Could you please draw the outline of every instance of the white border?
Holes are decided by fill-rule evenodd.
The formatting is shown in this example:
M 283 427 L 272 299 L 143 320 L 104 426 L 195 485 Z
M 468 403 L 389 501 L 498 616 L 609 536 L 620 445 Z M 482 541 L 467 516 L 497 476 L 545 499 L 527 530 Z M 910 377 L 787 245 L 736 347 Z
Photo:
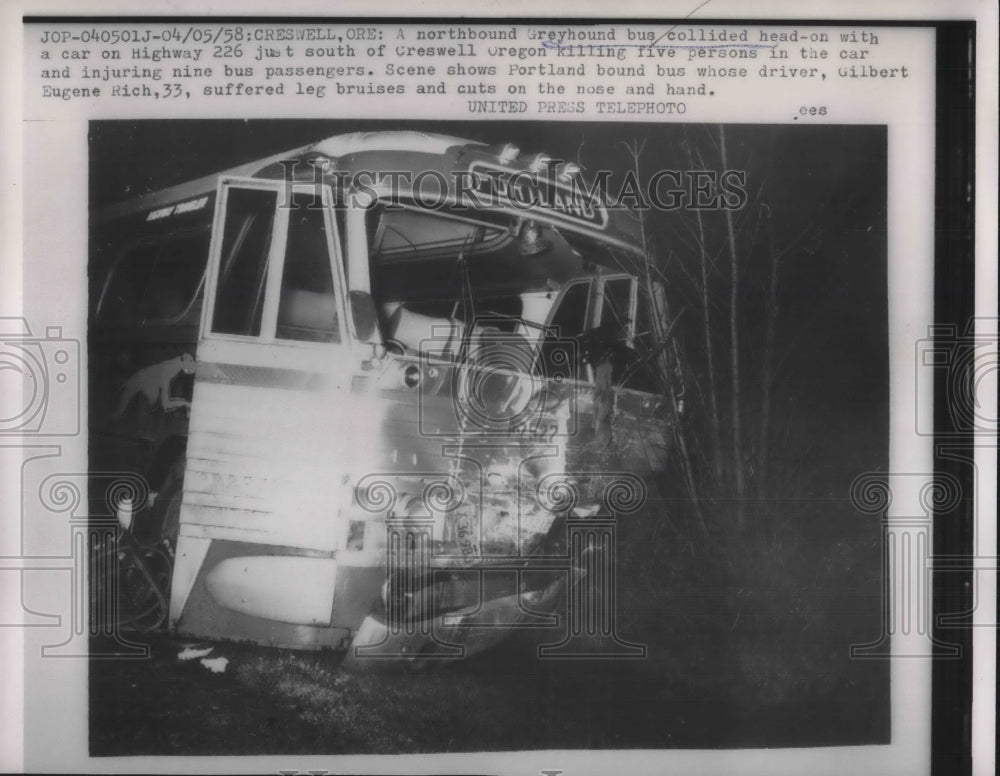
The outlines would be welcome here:
M 604 2 L 538 5 L 537 0 L 511 2 L 500 8 L 470 7 L 469 2 L 423 2 L 401 5 L 352 0 L 338 4 L 336 15 L 373 16 L 437 15 L 512 16 L 682 17 L 695 8 L 696 18 L 786 18 L 823 20 L 831 16 L 856 19 L 979 19 L 976 133 L 977 175 L 976 305 L 978 318 L 997 318 L 996 190 L 997 148 L 997 8 L 992 2 L 861 2 L 857 0 L 809 5 L 789 1 L 756 3 L 751 9 L 732 0 L 714 0 L 709 4 L 641 1 L 610 5 Z M 360 773 L 376 770 L 454 772 L 473 770 L 488 772 L 536 772 L 541 768 L 557 767 L 572 773 L 627 769 L 634 773 L 659 772 L 668 763 L 675 772 L 726 772 L 757 773 L 791 772 L 832 773 L 914 773 L 905 758 L 921 748 L 912 740 L 885 747 L 851 747 L 804 750 L 673 751 L 660 755 L 636 752 L 516 753 L 484 755 L 410 756 L 406 758 L 326 757 L 185 758 L 182 765 L 172 758 L 127 758 L 79 760 L 79 752 L 54 753 L 49 768 L 117 771 L 194 769 L 224 772 L 320 767 Z M 21 15 L 273 15 L 292 15 L 291 7 L 263 0 L 245 0 L 239 6 L 195 0 L 156 0 L 139 4 L 97 0 L 83 4 L 66 0 L 5 3 L 0 11 L 0 42 L 4 64 L 3 105 L 21 105 Z M 0 214 L 0 271 L 0 310 L 4 316 L 19 315 L 23 208 L 18 192 L 23 191 L 22 127 L 17 110 L 4 110 L 0 122 L 0 179 L 3 193 Z M 974 745 L 976 773 L 994 773 L 995 669 L 995 633 L 992 628 L 977 628 L 974 633 Z M 979 475 L 976 545 L 979 556 L 996 556 L 996 448 L 986 445 L 976 451 Z M 22 657 L 19 639 L 0 631 L 0 665 L 4 665 L 3 719 L 16 719 L 20 714 Z M 68 169 L 86 164 L 86 143 L 66 144 L 31 172 L 64 180 Z M 20 770 L 23 755 L 15 725 L 0 725 L 0 763 L 4 770 Z M 980 573 L 976 622 L 984 624 L 995 614 L 995 572 Z M 295 2 L 294 15 L 327 16 L 334 12 L 321 0 Z M 21 512 L 12 488 L 0 488 L 4 517 Z M 982 387 L 981 401 L 996 403 L 996 373 Z M 907 160 L 899 140 L 890 136 L 891 165 Z M 896 666 L 893 675 L 893 726 L 896 731 L 900 686 Z M 79 738 L 58 736 L 51 738 L 68 744 Z M 3 477 L 19 481 L 19 472 L 4 472 Z M 73 213 L 69 219 L 79 224 L 82 215 Z M 876 748 L 886 755 L 871 758 Z M 0 529 L 10 530 L 6 518 Z

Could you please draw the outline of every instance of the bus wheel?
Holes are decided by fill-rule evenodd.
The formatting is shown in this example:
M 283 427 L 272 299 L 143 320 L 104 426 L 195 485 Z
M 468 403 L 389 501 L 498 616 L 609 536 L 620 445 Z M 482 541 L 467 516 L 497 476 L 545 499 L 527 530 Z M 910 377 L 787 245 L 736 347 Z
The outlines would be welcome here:
M 148 632 L 160 629 L 166 624 L 169 612 L 169 597 L 173 560 L 164 547 L 150 546 L 146 547 L 130 546 L 127 550 L 119 552 L 119 617 L 122 624 L 142 632 Z
M 136 535 L 132 551 L 123 553 L 119 565 L 121 591 L 124 595 L 123 607 L 126 623 L 141 631 L 157 630 L 165 626 L 168 619 L 173 567 L 179 529 L 180 512 L 183 493 L 184 460 L 180 459 L 171 467 L 151 508 L 149 517 L 140 534 Z
M 180 460 L 172 466 L 166 477 L 152 509 L 148 539 L 162 547 L 172 559 L 176 548 L 179 530 L 180 512 L 183 493 L 184 461 Z

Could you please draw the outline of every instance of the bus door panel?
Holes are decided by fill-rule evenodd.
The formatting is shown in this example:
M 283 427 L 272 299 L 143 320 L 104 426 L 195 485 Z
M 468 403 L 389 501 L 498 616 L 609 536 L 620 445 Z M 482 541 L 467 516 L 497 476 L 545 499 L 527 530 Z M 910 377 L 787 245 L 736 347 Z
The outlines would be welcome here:
M 354 437 L 364 435 L 372 419 L 344 397 L 349 396 L 354 357 L 345 314 L 343 267 L 329 188 L 288 186 L 282 181 L 227 179 L 220 181 L 193 398 L 180 534 L 334 552 L 344 538 L 337 512 L 349 485 L 336 475 L 346 466 L 364 463 Z

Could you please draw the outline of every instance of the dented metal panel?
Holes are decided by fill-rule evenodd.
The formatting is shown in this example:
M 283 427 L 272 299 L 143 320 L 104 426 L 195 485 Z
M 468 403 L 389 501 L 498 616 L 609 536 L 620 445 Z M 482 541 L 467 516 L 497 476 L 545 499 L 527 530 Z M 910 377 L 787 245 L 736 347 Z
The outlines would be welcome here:
M 385 631 L 367 617 L 396 600 L 399 557 L 419 558 L 422 570 L 406 572 L 430 603 L 421 609 L 410 591 L 405 616 L 433 621 L 480 650 L 534 606 L 548 607 L 589 572 L 579 563 L 550 553 L 565 542 L 565 521 L 630 510 L 645 494 L 642 476 L 666 466 L 675 409 L 651 376 L 654 365 L 637 352 L 641 296 L 634 271 L 641 256 L 629 221 L 561 180 L 548 204 L 528 201 L 542 189 L 515 185 L 534 157 L 455 138 L 380 133 L 338 137 L 232 171 L 152 195 L 105 216 L 146 220 L 161 231 L 180 204 L 206 195 L 215 208 L 207 276 L 200 292 L 201 328 L 190 396 L 171 405 L 191 412 L 183 427 L 183 475 L 171 621 L 182 633 L 312 648 Z M 420 209 L 418 189 L 372 190 L 378 197 L 401 197 L 401 208 L 358 209 L 333 174 L 362 170 L 435 171 L 451 182 L 461 171 L 481 173 L 476 196 L 493 198 L 463 212 L 454 208 L 459 191 L 447 188 L 442 209 Z M 475 635 L 442 618 L 441 606 L 493 632 Z M 482 568 L 515 574 L 495 591 L 482 587 Z M 535 590 L 519 586 L 519 569 L 552 572 Z

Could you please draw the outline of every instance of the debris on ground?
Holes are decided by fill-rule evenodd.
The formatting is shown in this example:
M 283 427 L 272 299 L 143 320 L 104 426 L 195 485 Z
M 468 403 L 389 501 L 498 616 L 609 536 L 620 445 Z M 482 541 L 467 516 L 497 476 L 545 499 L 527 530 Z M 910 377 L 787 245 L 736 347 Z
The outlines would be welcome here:
M 187 661 L 206 657 L 213 651 L 213 647 L 209 647 L 201 649 L 197 649 L 190 647 L 186 647 L 177 655 L 177 659 L 181 661 Z
M 200 663 L 214 673 L 224 673 L 229 661 L 224 657 L 217 657 L 212 659 L 206 658 L 201 659 Z

